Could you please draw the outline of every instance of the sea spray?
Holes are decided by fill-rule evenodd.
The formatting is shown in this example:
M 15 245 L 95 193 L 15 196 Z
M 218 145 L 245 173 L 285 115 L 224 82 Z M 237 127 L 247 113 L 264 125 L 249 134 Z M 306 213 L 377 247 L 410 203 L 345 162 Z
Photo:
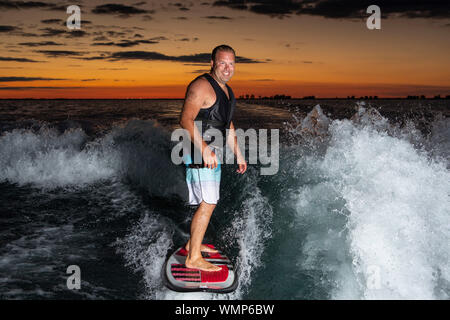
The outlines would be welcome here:
M 4 133 L 0 138 L 0 180 L 7 181 L 21 185 L 30 183 L 47 189 L 64 186 L 73 186 L 87 184 L 112 177 L 115 173 L 113 152 L 108 155 L 93 146 L 86 146 L 86 136 L 81 129 L 70 129 L 61 134 L 54 129 L 43 126 L 37 133 L 31 130 L 19 129 Z
M 271 188 L 268 198 L 276 201 L 273 205 L 276 212 L 273 225 L 284 230 L 273 234 L 271 257 L 277 264 L 266 261 L 266 270 L 276 269 L 283 276 L 276 280 L 284 290 L 272 289 L 276 296 L 285 298 L 384 299 L 409 298 L 441 299 L 449 296 L 448 266 L 450 249 L 448 195 L 450 191 L 448 165 L 442 157 L 433 157 L 428 150 L 441 154 L 442 145 L 436 144 L 427 148 L 426 141 L 433 141 L 433 136 L 424 137 L 410 124 L 402 128 L 382 117 L 377 110 L 371 108 L 365 109 L 362 104 L 352 120 L 332 120 L 326 134 L 319 137 L 303 130 L 304 119 L 298 119 L 287 127 L 291 135 L 290 143 L 283 148 L 279 175 L 267 183 Z M 288 255 L 287 245 L 293 250 L 290 256 L 296 256 L 297 264 L 283 264 Z M 440 119 L 439 128 L 448 127 L 448 121 Z M 274 185 L 279 185 L 278 192 L 274 193 Z M 288 222 L 281 221 L 280 214 Z M 440 141 L 448 139 L 440 137 Z
M 114 127 L 112 131 L 105 135 L 90 141 L 82 129 L 69 129 L 61 133 L 45 124 L 37 130 L 19 129 L 4 133 L 0 138 L 0 181 L 6 181 L 22 185 L 30 183 L 41 188 L 50 189 L 61 187 L 82 187 L 100 181 L 108 179 L 119 178 L 136 186 L 147 190 L 148 194 L 164 197 L 177 196 L 182 199 L 187 199 L 187 190 L 184 184 L 183 167 L 173 165 L 170 159 L 170 152 L 171 144 L 168 132 L 161 127 L 154 121 L 132 120 L 122 127 Z
M 230 213 L 232 217 L 230 224 L 224 232 L 221 237 L 228 247 L 238 247 L 238 253 L 236 261 L 239 274 L 239 286 L 236 291 L 228 296 L 232 299 L 242 299 L 249 292 L 255 272 L 263 265 L 262 258 L 265 252 L 267 241 L 272 237 L 272 219 L 273 213 L 272 208 L 266 197 L 263 196 L 258 186 L 259 177 L 257 168 L 249 167 L 242 180 L 232 176 L 233 171 L 229 170 L 228 180 L 234 179 L 230 188 L 238 184 L 239 196 L 232 199 L 237 206 L 237 209 Z
M 439 285 L 436 275 L 440 274 L 444 281 L 449 281 L 448 258 L 450 251 L 450 241 L 448 195 L 450 191 L 450 175 L 444 163 L 429 160 L 409 142 L 392 136 L 371 126 L 358 127 L 347 120 L 334 122 L 330 129 L 332 141 L 322 164 L 323 170 L 335 183 L 335 187 L 346 202 L 345 206 L 349 213 L 347 223 L 350 252 L 353 258 L 352 267 L 362 295 L 351 298 L 384 299 L 436 299 L 435 290 Z M 379 280 L 376 285 L 368 286 L 375 269 Z M 341 291 L 337 290 L 333 296 L 339 299 Z
M 132 268 L 134 272 L 139 272 L 143 274 L 145 289 L 142 294 L 142 298 L 147 299 L 156 299 L 161 298 L 158 290 L 163 287 L 163 281 L 161 276 L 161 272 L 169 249 L 173 249 L 173 240 L 172 242 L 173 231 L 169 224 L 159 217 L 151 213 L 146 213 L 139 221 L 130 228 L 130 232 L 124 239 L 118 239 L 114 245 L 117 247 L 117 251 L 122 254 L 127 262 L 126 265 Z

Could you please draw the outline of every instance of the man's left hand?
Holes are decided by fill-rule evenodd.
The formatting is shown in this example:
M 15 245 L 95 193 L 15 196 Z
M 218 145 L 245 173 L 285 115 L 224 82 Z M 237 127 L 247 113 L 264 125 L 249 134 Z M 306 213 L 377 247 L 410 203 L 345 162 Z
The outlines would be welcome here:
M 236 172 L 241 174 L 245 173 L 245 172 L 247 169 L 247 165 L 246 161 L 241 162 L 243 163 L 238 163 L 238 167 L 239 167 L 237 171 L 236 169 Z

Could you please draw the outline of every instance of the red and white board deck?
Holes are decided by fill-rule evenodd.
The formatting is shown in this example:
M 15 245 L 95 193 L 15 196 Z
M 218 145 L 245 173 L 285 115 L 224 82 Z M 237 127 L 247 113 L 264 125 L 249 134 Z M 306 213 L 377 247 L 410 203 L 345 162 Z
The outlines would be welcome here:
M 238 283 L 236 273 L 230 259 L 221 252 L 211 253 L 202 252 L 204 259 L 211 263 L 221 267 L 221 270 L 209 272 L 185 267 L 185 261 L 188 253 L 183 247 L 178 249 L 170 256 L 165 265 L 164 269 L 167 287 L 172 290 L 177 291 L 184 292 L 201 291 L 223 293 L 231 292 L 236 289 Z M 206 245 L 215 249 L 214 245 Z

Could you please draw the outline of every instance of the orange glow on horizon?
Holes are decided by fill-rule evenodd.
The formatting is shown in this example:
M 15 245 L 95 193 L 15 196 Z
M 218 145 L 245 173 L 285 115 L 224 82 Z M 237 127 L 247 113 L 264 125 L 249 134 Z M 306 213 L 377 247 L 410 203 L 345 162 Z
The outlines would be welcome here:
M 242 95 L 267 96 L 282 94 L 298 98 L 313 96 L 320 98 L 344 98 L 351 96 L 405 97 L 409 95 L 442 96 L 450 95 L 450 81 L 448 25 L 445 19 L 392 17 L 383 20 L 381 30 L 368 30 L 364 20 L 346 18 L 338 19 L 309 15 L 292 15 L 279 19 L 267 15 L 193 2 L 188 9 L 181 13 L 178 6 L 164 1 L 140 2 L 122 1 L 129 6 L 137 6 L 152 13 L 145 19 L 139 14 L 121 17 L 114 13 L 94 14 L 93 9 L 104 2 L 93 0 L 81 6 L 82 12 L 82 36 L 76 36 L 62 23 L 69 16 L 63 11 L 53 11 L 36 8 L 4 10 L 2 17 L 0 60 L 0 98 L 91 98 L 95 99 L 152 98 L 183 98 L 188 83 L 202 73 L 209 72 L 208 55 L 216 45 L 224 43 L 232 45 L 242 63 L 236 63 L 235 75 L 229 84 L 237 97 Z

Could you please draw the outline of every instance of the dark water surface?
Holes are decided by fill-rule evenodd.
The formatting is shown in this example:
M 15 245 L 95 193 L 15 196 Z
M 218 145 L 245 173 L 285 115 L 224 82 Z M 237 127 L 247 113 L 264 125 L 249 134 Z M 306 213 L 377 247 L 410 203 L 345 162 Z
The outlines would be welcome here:
M 449 168 L 450 130 L 448 101 L 385 101 L 367 102 L 338 100 L 316 101 L 271 101 L 265 106 L 245 101 L 239 102 L 234 122 L 237 128 L 279 128 L 281 138 L 279 172 L 274 175 L 260 175 L 260 165 L 251 165 L 243 176 L 234 173 L 236 166 L 226 165 L 222 174 L 221 197 L 206 234 L 206 240 L 224 249 L 240 267 L 240 285 L 234 293 L 226 295 L 174 293 L 165 288 L 161 280 L 161 268 L 168 254 L 187 240 L 190 220 L 195 209 L 185 205 L 186 190 L 183 167 L 172 165 L 170 133 L 177 125 L 182 100 L 0 100 L 0 297 L 4 299 L 186 299 L 448 299 L 450 295 L 450 173 Z M 80 290 L 68 290 L 66 269 L 70 265 L 80 266 L 82 283 Z

